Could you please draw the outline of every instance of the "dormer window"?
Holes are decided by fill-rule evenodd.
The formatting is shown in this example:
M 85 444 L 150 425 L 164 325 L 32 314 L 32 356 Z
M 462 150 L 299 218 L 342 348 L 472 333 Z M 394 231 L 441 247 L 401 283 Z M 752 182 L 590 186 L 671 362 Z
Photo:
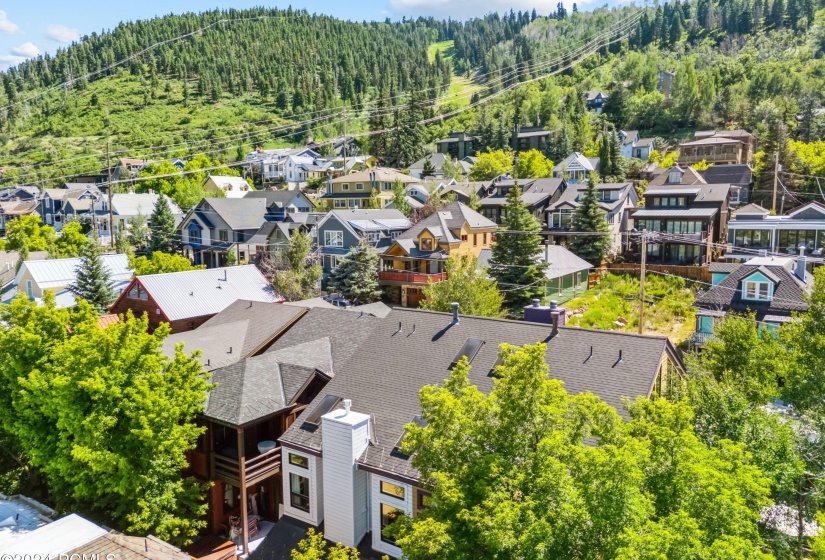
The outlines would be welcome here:
M 771 301 L 772 297 L 772 284 L 768 282 L 758 281 L 744 281 L 743 299 L 757 301 Z
M 681 183 L 683 172 L 680 170 L 674 168 L 669 171 L 667 183 Z
M 433 249 L 433 239 L 428 237 L 424 237 L 426 238 L 421 238 L 420 242 L 421 250 L 424 251 L 432 251 Z

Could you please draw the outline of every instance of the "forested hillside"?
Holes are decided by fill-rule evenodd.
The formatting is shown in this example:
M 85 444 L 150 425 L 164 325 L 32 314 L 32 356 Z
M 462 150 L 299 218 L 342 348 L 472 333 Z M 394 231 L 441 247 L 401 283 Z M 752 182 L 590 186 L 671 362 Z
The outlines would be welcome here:
M 451 129 L 480 131 L 488 147 L 503 146 L 515 125 L 538 125 L 555 132 L 547 155 L 556 161 L 574 149 L 598 154 L 601 132 L 630 127 L 656 137 L 663 157 L 696 128 L 739 126 L 758 132 L 765 152 L 781 151 L 785 168 L 812 172 L 819 149 L 808 144 L 792 147 L 789 138 L 809 143 L 823 136 L 820 115 L 825 84 L 825 15 L 821 0 L 679 0 L 654 7 L 601 8 L 592 12 L 510 13 L 460 22 L 423 19 L 394 22 L 353 23 L 293 10 L 233 10 L 171 16 L 121 25 L 112 31 L 87 37 L 76 46 L 25 63 L 3 74 L 0 102 L 0 183 L 53 183 L 74 174 L 95 170 L 105 161 L 106 141 L 111 141 L 115 157 L 191 157 L 200 154 L 222 161 L 237 160 L 254 145 L 299 145 L 309 137 L 328 138 L 346 131 L 358 135 L 363 148 L 394 164 L 408 163 Z M 603 117 L 585 111 L 581 92 L 600 88 L 611 95 Z M 672 96 L 667 100 L 657 87 L 659 71 L 675 72 Z M 760 155 L 759 173 L 770 174 L 770 165 Z M 598 41 L 603 41 L 601 49 L 586 49 Z M 605 45 L 618 36 L 625 40 Z

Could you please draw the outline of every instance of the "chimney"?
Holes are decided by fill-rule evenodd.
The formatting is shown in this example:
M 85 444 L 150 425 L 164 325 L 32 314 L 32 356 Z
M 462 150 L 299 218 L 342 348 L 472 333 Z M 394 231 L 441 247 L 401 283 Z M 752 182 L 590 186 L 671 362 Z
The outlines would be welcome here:
M 551 316 L 553 312 L 558 312 L 559 316 L 559 326 L 565 326 L 566 322 L 566 309 L 564 308 L 558 307 L 558 303 L 557 300 L 551 300 L 550 304 Z
M 352 404 L 350 399 L 344 399 L 343 404 L 346 414 L 349 414 L 351 407 Z
M 551 333 L 551 337 L 554 337 L 558 335 L 559 321 L 560 314 L 559 311 L 551 311 L 552 329 Z
M 805 249 L 805 245 L 800 245 L 799 250 L 800 254 L 797 260 L 795 273 L 798 278 L 804 282 L 805 281 L 806 265 L 806 258 L 804 255 Z
M 459 316 L 458 312 L 459 308 L 459 303 L 457 302 L 453 302 L 451 303 L 453 314 L 453 324 L 458 324 L 459 322 Z

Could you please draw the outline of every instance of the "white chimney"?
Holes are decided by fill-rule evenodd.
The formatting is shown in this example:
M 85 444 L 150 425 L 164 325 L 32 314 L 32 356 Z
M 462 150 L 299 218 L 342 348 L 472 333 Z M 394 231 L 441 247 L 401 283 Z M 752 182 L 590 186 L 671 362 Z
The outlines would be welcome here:
M 350 547 L 356 547 L 369 529 L 368 508 L 368 479 L 366 471 L 356 469 L 356 461 L 368 447 L 370 438 L 370 416 L 351 411 L 351 401 L 347 398 L 344 402 L 344 409 L 338 409 L 321 417 L 322 445 L 324 524 L 324 537 L 333 542 L 338 542 Z
M 797 260 L 795 273 L 798 278 L 804 282 L 805 281 L 806 265 L 805 249 L 805 245 L 800 245 L 799 250 L 799 256 Z

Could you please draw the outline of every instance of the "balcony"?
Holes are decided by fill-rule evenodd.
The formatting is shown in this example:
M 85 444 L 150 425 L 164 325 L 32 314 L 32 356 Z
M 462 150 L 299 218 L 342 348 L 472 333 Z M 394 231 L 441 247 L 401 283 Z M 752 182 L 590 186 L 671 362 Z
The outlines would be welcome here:
M 379 281 L 384 282 L 394 282 L 408 284 L 426 284 L 430 281 L 435 282 L 446 280 L 447 276 L 446 272 L 432 274 L 409 271 L 379 271 Z
M 282 448 L 278 447 L 259 455 L 248 459 L 244 462 L 245 470 L 245 486 L 250 486 L 280 471 L 282 458 L 280 453 Z M 239 487 L 241 486 L 240 475 L 240 466 L 238 460 L 227 456 L 215 453 L 212 457 L 212 470 L 214 478 L 220 479 Z
M 692 348 L 698 348 L 703 346 L 712 341 L 716 340 L 718 338 L 713 333 L 699 332 L 693 332 L 689 340 L 689 346 Z

